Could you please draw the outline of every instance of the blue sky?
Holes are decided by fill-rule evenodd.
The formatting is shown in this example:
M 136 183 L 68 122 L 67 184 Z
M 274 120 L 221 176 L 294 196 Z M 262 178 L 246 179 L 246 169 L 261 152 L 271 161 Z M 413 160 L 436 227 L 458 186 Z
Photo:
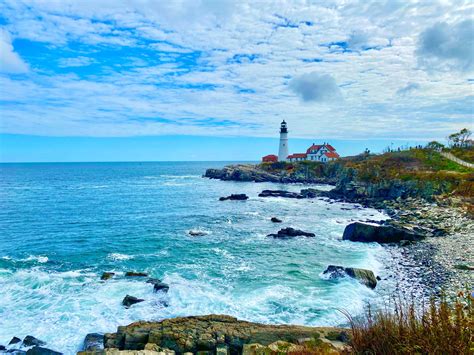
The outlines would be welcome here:
M 301 151 L 310 142 L 331 141 L 343 155 L 358 153 L 366 148 L 379 152 L 388 145 L 420 144 L 433 139 L 443 140 L 447 135 L 464 127 L 473 128 L 473 86 L 474 80 L 473 4 L 469 1 L 298 1 L 258 2 L 214 0 L 178 1 L 20 1 L 0 0 L 0 161 L 221 160 L 252 160 L 276 151 L 278 126 L 283 118 L 289 123 L 291 152 Z

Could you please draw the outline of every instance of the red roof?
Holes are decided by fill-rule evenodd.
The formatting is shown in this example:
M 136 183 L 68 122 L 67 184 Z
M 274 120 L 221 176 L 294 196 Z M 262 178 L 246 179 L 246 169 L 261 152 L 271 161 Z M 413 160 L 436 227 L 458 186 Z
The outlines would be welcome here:
M 287 157 L 288 159 L 299 158 L 307 158 L 307 154 L 303 153 L 297 153 L 290 155 Z
M 278 157 L 276 155 L 270 154 L 271 155 L 267 155 L 263 157 L 262 156 L 262 161 L 265 162 L 276 162 L 278 161 Z
M 326 157 L 331 158 L 339 158 L 339 154 L 335 152 L 331 152 L 333 151 L 329 152 L 326 152 L 325 155 Z
M 314 150 L 317 151 L 323 146 L 321 145 L 316 145 L 314 144 L 307 149 L 307 154 L 311 154 L 309 153 Z
M 332 146 L 329 144 L 324 145 L 332 152 L 335 152 L 336 149 Z

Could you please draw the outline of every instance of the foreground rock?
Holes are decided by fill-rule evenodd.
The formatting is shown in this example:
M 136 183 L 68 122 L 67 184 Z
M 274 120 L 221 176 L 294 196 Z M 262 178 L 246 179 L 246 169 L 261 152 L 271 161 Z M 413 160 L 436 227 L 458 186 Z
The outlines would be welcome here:
M 101 280 L 105 281 L 111 278 L 116 274 L 113 272 L 104 272 L 101 276 Z
M 116 333 L 105 334 L 105 349 L 133 350 L 152 349 L 157 347 L 171 350 L 181 354 L 188 352 L 208 351 L 214 354 L 219 350 L 220 354 L 230 353 L 235 354 L 241 354 L 245 345 L 254 344 L 264 347 L 274 343 L 274 347 L 278 347 L 278 342 L 286 342 L 290 346 L 305 345 L 306 341 L 316 346 L 320 345 L 334 350 L 339 346 L 343 344 L 332 343 L 324 337 L 330 332 L 338 331 L 342 333 L 343 329 L 333 328 L 320 328 L 300 326 L 278 325 L 266 325 L 237 320 L 233 317 L 222 315 L 206 315 L 208 316 L 185 317 L 164 320 L 160 322 L 137 322 L 123 327 L 119 327 Z
M 277 232 L 277 234 L 271 234 L 267 235 L 268 237 L 279 238 L 290 238 L 300 236 L 311 237 L 315 237 L 314 233 L 307 232 L 289 227 L 288 228 L 284 228 Z
M 47 343 L 34 337 L 30 335 L 29 335 L 24 338 L 22 343 L 22 347 L 39 346 L 47 345 L 45 344 Z
M 27 351 L 26 354 L 29 355 L 62 355 L 62 353 L 46 348 L 38 346 L 35 346 Z
M 408 230 L 387 225 L 379 225 L 356 222 L 350 224 L 344 229 L 343 240 L 347 240 L 361 242 L 393 243 L 397 243 L 403 240 L 410 241 L 417 241 L 423 239 L 425 236 Z
M 356 268 L 339 266 L 333 265 L 329 265 L 323 274 L 329 275 L 329 279 L 334 279 L 343 277 L 348 276 L 357 280 L 368 287 L 374 289 L 377 284 L 377 280 L 374 274 L 371 270 Z
M 100 350 L 104 349 L 104 335 L 99 333 L 90 333 L 86 335 L 86 336 L 83 343 L 83 350 L 87 351 L 91 351 Z
M 128 295 L 126 295 L 123 300 L 121 304 L 127 308 L 129 308 L 133 305 L 137 303 L 143 302 L 144 300 L 145 299 L 140 299 L 136 297 Z
M 232 200 L 247 200 L 248 198 L 248 196 L 244 194 L 232 194 L 229 196 L 225 197 L 221 197 L 220 196 L 219 201 Z

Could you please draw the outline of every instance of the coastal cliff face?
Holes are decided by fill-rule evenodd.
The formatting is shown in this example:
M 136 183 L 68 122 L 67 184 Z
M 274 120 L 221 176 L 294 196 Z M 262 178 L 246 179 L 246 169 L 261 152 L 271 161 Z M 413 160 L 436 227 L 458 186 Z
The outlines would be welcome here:
M 149 350 L 152 354 L 161 352 L 170 354 L 177 353 L 226 354 L 251 354 L 256 353 L 251 349 L 259 349 L 260 353 L 286 353 L 290 352 L 309 353 L 305 350 L 321 351 L 321 353 L 336 354 L 345 347 L 348 337 L 347 330 L 336 328 L 330 328 L 282 325 L 267 325 L 243 321 L 230 316 L 222 315 L 206 315 L 168 319 L 158 322 L 138 322 L 125 326 L 119 327 L 116 333 L 105 334 L 105 350 L 99 353 L 107 354 L 119 350 Z M 91 352 L 79 352 L 83 355 L 89 354 Z
M 222 169 L 208 169 L 204 176 L 210 178 L 223 180 L 292 183 L 323 183 L 337 185 L 331 192 L 332 197 L 357 202 L 362 202 L 366 199 L 379 201 L 413 197 L 433 201 L 437 195 L 451 194 L 472 205 L 474 201 L 474 171 L 451 162 L 434 152 L 424 149 L 415 149 L 410 151 L 394 152 L 378 155 L 363 154 L 358 156 L 345 158 L 329 163 L 308 162 L 286 163 L 282 162 L 274 163 L 265 163 L 254 165 L 233 165 L 227 166 Z

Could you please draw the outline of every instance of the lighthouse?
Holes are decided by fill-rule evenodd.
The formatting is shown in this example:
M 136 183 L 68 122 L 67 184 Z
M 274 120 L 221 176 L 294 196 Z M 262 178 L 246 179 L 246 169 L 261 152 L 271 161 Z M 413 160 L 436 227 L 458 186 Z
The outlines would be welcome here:
M 287 161 L 288 153 L 288 134 L 287 125 L 285 121 L 283 120 L 281 124 L 280 131 L 280 141 L 279 146 L 278 161 Z

